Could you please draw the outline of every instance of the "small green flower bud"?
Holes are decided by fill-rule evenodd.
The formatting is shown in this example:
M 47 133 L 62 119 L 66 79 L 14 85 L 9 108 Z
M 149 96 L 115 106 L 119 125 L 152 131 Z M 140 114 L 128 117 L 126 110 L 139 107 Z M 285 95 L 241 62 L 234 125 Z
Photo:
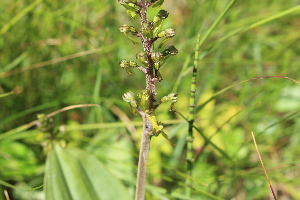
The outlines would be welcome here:
M 141 110 L 145 111 L 148 110 L 149 106 L 149 102 L 150 94 L 148 90 L 143 90 L 136 95 L 140 98 L 141 98 L 139 106 Z
M 137 0 L 118 0 L 120 4 L 124 4 L 133 3 L 137 3 Z
M 177 101 L 177 99 L 178 93 L 171 93 L 166 97 L 168 97 L 168 101 L 172 103 L 176 103 Z
M 124 93 L 123 97 L 122 95 L 123 100 L 131 104 L 132 107 L 137 108 L 137 103 L 134 97 L 134 93 L 130 91 L 125 93 Z
M 123 100 L 130 103 L 131 102 L 135 100 L 134 95 L 135 94 L 131 91 L 124 93 L 123 97 L 122 95 Z
M 124 60 L 120 60 L 119 63 L 120 67 L 125 68 L 129 67 L 129 60 L 128 62 L 125 58 Z
M 123 6 L 125 7 L 126 11 L 131 18 L 134 19 L 137 15 L 138 10 L 139 12 L 139 6 L 136 5 L 137 1 L 138 0 L 119 0 L 119 3 Z
M 158 38 L 167 37 L 169 37 L 170 38 L 175 36 L 175 29 L 171 28 L 169 28 L 164 31 L 159 32 L 157 35 Z
M 128 61 L 125 59 L 120 61 L 119 60 L 119 64 L 121 68 L 122 68 L 130 75 L 132 74 L 130 70 L 128 69 L 129 67 L 136 68 L 138 66 L 136 62 L 132 61 Z
M 167 96 L 164 96 L 160 101 L 163 103 L 169 102 L 174 103 L 178 102 L 177 101 L 177 95 L 179 94 L 175 93 L 171 93 Z
M 141 63 L 145 64 L 148 63 L 147 58 L 148 60 L 147 56 L 148 58 L 147 52 L 143 51 L 142 51 L 137 54 L 136 55 L 136 59 L 138 59 Z
M 152 31 L 151 27 L 148 23 L 144 23 L 142 26 L 141 31 L 144 36 L 150 38 L 152 37 Z
M 160 10 L 157 15 L 160 19 L 166 19 L 168 17 L 169 13 L 165 10 Z
M 132 33 L 132 35 L 136 36 L 138 32 L 136 30 L 133 26 L 129 26 L 126 24 L 125 24 L 120 27 L 119 28 L 120 32 L 124 33 L 127 38 L 132 41 L 133 44 L 138 44 L 138 42 L 137 42 L 131 37 L 130 37 L 128 33 Z
M 151 59 L 155 62 L 161 61 L 160 60 L 162 57 L 162 53 L 160 52 L 155 52 L 151 53 Z
M 168 49 L 170 54 L 172 55 L 176 55 L 178 52 L 178 50 L 173 46 L 169 46 Z
M 136 115 L 137 113 L 137 102 L 134 97 L 134 93 L 130 91 L 126 93 L 122 96 L 123 100 L 129 103 L 130 111 L 134 114 Z
M 45 133 L 52 133 L 50 134 L 54 133 L 54 129 L 55 127 L 53 123 L 53 119 L 52 118 L 48 118 L 47 115 L 43 114 L 38 114 L 37 116 L 38 122 L 37 126 L 38 126 L 39 131 Z
M 165 50 L 161 52 L 161 55 L 164 57 L 169 55 L 170 54 L 170 50 L 168 48 L 166 49 Z
M 160 61 L 162 59 L 162 55 L 161 52 L 153 52 L 155 53 L 151 53 L 151 58 L 154 62 L 154 68 L 157 70 L 159 70 L 160 66 L 161 66 Z
M 169 13 L 168 12 L 164 10 L 160 10 L 156 16 L 155 17 L 154 16 L 153 23 L 157 23 L 167 18 Z
M 125 24 L 120 27 L 119 28 L 120 32 L 124 33 L 128 33 L 130 30 L 130 26 L 129 26 L 126 24 Z
M 136 35 L 138 33 L 136 29 L 132 26 L 126 25 L 128 24 L 125 24 L 120 27 L 119 28 L 120 32 L 125 33 L 129 33 L 129 32 L 133 34 L 134 35 Z
M 133 61 L 129 61 L 129 66 L 134 68 L 137 67 L 137 63 Z
M 139 32 L 132 26 L 131 27 L 130 25 L 129 30 L 133 35 L 135 35 Z
M 153 8 L 157 8 L 161 6 L 164 2 L 164 0 L 152 0 L 152 2 L 154 2 L 152 6 Z
M 119 61 L 119 63 L 120 67 L 124 69 L 130 76 L 132 73 L 128 68 L 132 66 L 130 66 L 130 61 L 128 61 L 126 59 Z
M 146 112 L 147 119 L 148 119 L 152 126 L 152 131 L 154 135 L 158 136 L 163 130 L 163 125 L 162 123 L 157 121 L 156 116 L 157 115 L 150 114 Z
M 173 46 L 169 46 L 169 47 L 160 53 L 164 56 L 172 55 L 176 55 L 178 52 L 178 50 Z

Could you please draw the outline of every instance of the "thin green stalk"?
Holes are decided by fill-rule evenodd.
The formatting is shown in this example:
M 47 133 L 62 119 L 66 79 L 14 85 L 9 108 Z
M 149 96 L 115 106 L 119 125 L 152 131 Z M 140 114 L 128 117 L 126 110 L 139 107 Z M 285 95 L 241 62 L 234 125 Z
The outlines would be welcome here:
M 199 59 L 199 50 L 208 37 L 209 37 L 215 28 L 224 17 L 226 14 L 230 9 L 235 2 L 237 0 L 231 0 L 224 10 L 216 20 L 211 26 L 202 38 L 200 40 L 200 34 L 198 34 L 196 47 L 195 48 L 195 54 L 193 70 L 191 85 L 191 88 L 189 104 L 189 109 L 188 124 L 189 122 L 187 141 L 187 173 L 188 177 L 186 181 L 186 193 L 187 197 L 191 197 L 192 195 L 192 171 L 194 159 L 193 156 L 193 125 L 194 121 L 195 105 L 196 82 L 197 76 L 197 67 Z
M 195 49 L 195 55 L 193 69 L 193 70 L 190 93 L 189 108 L 189 112 L 188 121 L 189 125 L 188 128 L 187 145 L 187 159 L 186 157 L 187 163 L 187 176 L 186 185 L 187 185 L 186 189 L 186 193 L 187 197 L 191 197 L 192 193 L 192 181 L 191 176 L 192 178 L 193 158 L 193 126 L 194 120 L 195 100 L 196 85 L 197 73 L 197 67 L 199 59 L 200 38 L 200 34 L 198 34 L 197 41 Z

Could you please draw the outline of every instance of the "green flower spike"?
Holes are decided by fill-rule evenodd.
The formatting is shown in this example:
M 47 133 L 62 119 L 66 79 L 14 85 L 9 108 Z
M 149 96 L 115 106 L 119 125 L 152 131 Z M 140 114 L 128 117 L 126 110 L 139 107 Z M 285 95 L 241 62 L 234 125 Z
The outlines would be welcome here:
M 139 108 L 143 111 L 145 111 L 149 109 L 149 102 L 150 94 L 148 90 L 143 90 L 136 95 L 141 99 L 140 101 Z
M 37 125 L 40 132 L 54 134 L 55 131 L 54 130 L 55 127 L 53 123 L 53 119 L 52 118 L 48 118 L 45 114 L 39 114 L 38 113 L 37 118 L 39 122 L 38 125 Z
M 129 37 L 129 33 L 130 33 L 135 36 L 138 34 L 137 30 L 132 26 L 130 26 L 126 24 L 125 24 L 120 27 L 119 28 L 120 32 L 124 33 L 126 37 L 130 40 L 131 40 L 134 45 L 137 44 L 138 44 L 138 42 L 130 36 Z
M 159 32 L 163 21 L 167 18 L 169 14 L 168 12 L 164 10 L 160 10 L 156 16 L 154 18 L 152 24 L 153 22 L 153 35 L 156 36 Z
M 137 113 L 137 109 L 136 109 L 138 105 L 137 106 L 137 102 L 134 97 L 134 93 L 130 91 L 126 93 L 122 96 L 123 100 L 129 103 L 130 109 L 131 112 L 136 115 Z
M 118 0 L 121 5 L 125 7 L 126 11 L 131 18 L 134 19 L 135 19 L 136 15 L 137 17 L 137 12 L 139 11 L 139 7 L 136 5 L 137 1 L 138 0 Z

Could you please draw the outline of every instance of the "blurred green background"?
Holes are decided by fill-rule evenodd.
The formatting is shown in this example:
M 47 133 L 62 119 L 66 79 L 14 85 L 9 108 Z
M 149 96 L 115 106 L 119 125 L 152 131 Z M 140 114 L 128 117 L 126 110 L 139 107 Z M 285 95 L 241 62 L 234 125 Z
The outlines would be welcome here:
M 145 76 L 139 71 L 134 69 L 132 77 L 119 67 L 118 61 L 122 59 L 135 60 L 135 54 L 142 50 L 139 44 L 135 46 L 117 29 L 125 23 L 139 28 L 139 21 L 131 19 L 117 0 L 86 1 L 46 0 L 1 0 L 0 5 L 0 94 L 14 91 L 13 95 L 0 98 L 0 181 L 9 192 L 11 199 L 43 199 L 42 188 L 31 191 L 24 191 L 43 185 L 44 165 L 47 153 L 44 144 L 47 138 L 34 127 L 20 131 L 15 129 L 34 120 L 39 113 L 47 114 L 68 106 L 80 104 L 97 104 L 101 107 L 86 107 L 69 110 L 53 116 L 54 123 L 61 131 L 62 137 L 69 147 L 79 147 L 97 156 L 118 179 L 122 180 L 132 195 L 134 190 L 135 174 L 141 128 L 141 118 L 130 113 L 127 103 L 122 100 L 122 95 L 128 91 L 138 92 L 145 88 Z M 271 193 L 259 161 L 251 136 L 251 131 L 255 134 L 258 146 L 271 180 L 279 199 L 300 199 L 299 189 L 300 181 L 300 85 L 290 80 L 282 78 L 267 78 L 247 82 L 231 88 L 218 96 L 203 108 L 199 107 L 196 117 L 195 125 L 208 137 L 212 136 L 212 141 L 230 156 L 231 160 L 225 157 L 205 142 L 199 134 L 195 133 L 194 149 L 196 158 L 193 178 L 195 199 L 248 199 L 272 199 Z M 300 18 L 299 0 L 276 1 L 272 0 L 237 1 L 201 48 L 198 68 L 197 99 L 199 105 L 220 90 L 238 82 L 261 76 L 284 76 L 300 81 L 300 38 L 299 34 Z M 157 84 L 157 97 L 161 97 L 173 91 L 179 93 L 175 109 L 186 116 L 188 112 L 188 102 L 195 44 L 198 32 L 203 36 L 230 1 L 221 0 L 184 0 L 166 0 L 162 7 L 170 13 L 168 19 L 163 23 L 163 28 L 174 27 L 177 35 L 164 46 L 174 45 L 180 52 L 169 60 L 160 70 L 164 80 Z M 185 137 L 187 133 L 187 123 L 179 116 L 168 111 L 168 106 L 157 109 L 158 119 L 166 124 L 166 131 L 176 145 L 172 145 L 162 137 L 153 138 L 149 163 L 147 199 L 184 199 L 185 163 Z M 150 20 L 160 9 L 152 9 L 149 13 Z M 279 14 L 283 14 L 274 20 L 260 21 Z M 7 182 L 18 187 L 14 189 L 8 187 Z M 282 12 L 294 8 L 289 12 Z

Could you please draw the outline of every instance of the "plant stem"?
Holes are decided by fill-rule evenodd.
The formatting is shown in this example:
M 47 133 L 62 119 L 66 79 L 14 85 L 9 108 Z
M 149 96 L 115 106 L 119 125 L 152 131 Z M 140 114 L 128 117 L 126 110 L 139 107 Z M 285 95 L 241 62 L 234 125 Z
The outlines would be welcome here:
M 146 76 L 146 88 L 149 92 L 150 93 L 149 104 L 149 110 L 152 110 L 153 108 L 153 104 L 155 97 L 155 85 L 153 69 L 154 64 L 152 59 L 151 58 L 151 54 L 153 51 L 152 46 L 153 40 L 152 38 L 148 38 L 142 35 L 141 39 L 142 39 L 143 50 L 146 52 L 147 52 L 148 57 L 147 58 L 147 66 L 146 71 L 147 69 Z M 150 4 L 148 3 L 144 0 L 142 0 L 139 5 L 141 9 L 140 10 L 141 24 L 141 28 L 143 28 L 148 22 L 147 14 L 147 10 Z
M 188 120 L 189 124 L 188 131 L 188 135 L 186 139 L 187 141 L 187 159 L 186 157 L 187 165 L 187 174 L 188 178 L 186 180 L 186 185 L 187 185 L 186 189 L 186 193 L 187 197 L 191 197 L 192 193 L 192 171 L 194 159 L 193 156 L 193 126 L 194 120 L 195 100 L 196 84 L 197 72 L 197 68 L 199 57 L 200 38 L 200 34 L 198 34 L 196 47 L 195 48 L 195 56 L 193 70 L 191 85 L 190 95 L 189 106 L 189 113 Z
M 151 129 L 151 125 L 145 114 L 144 113 L 143 119 L 144 123 L 143 128 L 143 132 L 141 141 L 141 145 L 140 149 L 138 167 L 137 182 L 136 189 L 135 200 L 144 200 L 145 188 L 146 181 L 147 175 L 147 166 L 148 156 L 150 148 L 151 134 L 152 134 Z
M 147 175 L 147 167 L 148 157 L 150 149 L 150 144 L 152 132 L 152 126 L 147 117 L 145 112 L 141 111 L 140 113 L 143 119 L 143 130 L 140 149 L 138 167 L 137 180 L 136 193 L 135 200 L 144 200 L 145 192 L 145 187 Z M 150 112 L 154 112 L 154 108 L 153 104 L 155 97 L 155 85 L 153 69 L 153 61 L 151 58 L 151 54 L 153 51 L 152 46 L 153 40 L 142 35 L 141 38 L 143 46 L 143 50 L 148 53 L 147 54 L 146 82 L 146 88 L 149 92 L 150 97 L 148 103 Z M 141 29 L 148 22 L 147 15 L 147 10 L 150 4 L 145 1 L 146 0 L 142 0 L 139 4 L 140 8 L 141 8 L 139 14 L 141 18 Z

